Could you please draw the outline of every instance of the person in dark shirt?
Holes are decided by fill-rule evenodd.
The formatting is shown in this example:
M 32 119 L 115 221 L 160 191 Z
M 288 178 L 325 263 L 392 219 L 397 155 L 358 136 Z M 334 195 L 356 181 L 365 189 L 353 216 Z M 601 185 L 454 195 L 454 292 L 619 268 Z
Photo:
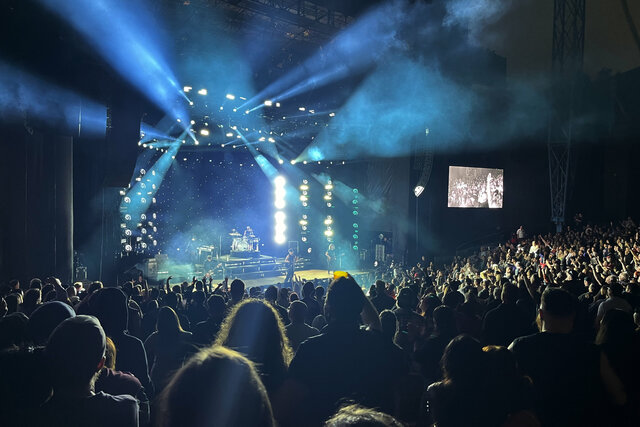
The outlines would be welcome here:
M 302 297 L 301 301 L 307 305 L 307 310 L 305 318 L 305 323 L 310 326 L 312 322 L 317 315 L 322 314 L 322 310 L 318 302 L 315 297 L 315 287 L 313 283 L 309 281 L 304 284 L 302 288 Z
M 372 303 L 378 312 L 379 314 L 386 309 L 391 310 L 395 307 L 395 300 L 387 294 L 386 290 L 386 286 L 385 282 L 381 280 L 377 280 L 375 284 L 376 296 L 371 299 Z
M 193 336 L 193 341 L 196 345 L 203 346 L 211 345 L 214 341 L 219 331 L 227 310 L 225 302 L 223 297 L 219 295 L 211 295 L 207 301 L 207 303 L 209 318 L 206 320 L 197 324 L 194 329 Z
M 482 334 L 484 345 L 508 346 L 515 338 L 525 335 L 528 331 L 525 318 L 521 310 L 517 307 L 516 303 L 518 295 L 518 290 L 516 286 L 511 284 L 503 285 L 501 298 L 502 302 L 499 306 L 486 313 L 484 320 Z
M 577 303 L 574 296 L 564 290 L 557 288 L 549 288 L 543 292 L 539 314 L 542 332 L 515 339 L 508 348 L 515 354 L 521 372 L 530 377 L 534 385 L 534 402 L 537 413 L 543 426 L 582 426 L 601 425 L 602 420 L 598 418 L 598 397 L 603 391 L 602 384 L 611 399 L 618 404 L 623 404 L 627 401 L 622 386 L 607 360 L 594 344 L 583 341 L 572 333 Z
M 264 292 L 264 298 L 278 313 L 282 321 L 285 326 L 289 324 L 290 322 L 287 309 L 279 304 L 277 302 L 278 293 L 278 289 L 274 285 L 270 285 Z
M 485 390 L 485 373 L 482 348 L 478 341 L 467 335 L 460 335 L 452 340 L 447 346 L 442 358 L 443 381 L 437 382 L 430 385 L 427 390 L 428 407 L 433 422 L 439 427 L 463 427 L 467 426 L 482 427 L 488 427 L 492 425 L 488 403 L 488 396 Z M 464 410 L 459 406 L 464 402 Z
M 89 308 L 90 312 L 98 318 L 107 335 L 112 339 L 117 348 L 118 356 L 115 367 L 119 370 L 132 373 L 141 383 L 149 395 L 153 395 L 153 389 L 149 375 L 148 364 L 145 349 L 141 340 L 127 333 L 128 308 L 126 295 L 119 288 L 104 288 L 95 292 L 92 296 Z
M 319 426 L 336 411 L 340 400 L 346 398 L 369 407 L 375 407 L 387 413 L 393 413 L 396 385 L 408 370 L 401 354 L 394 345 L 383 338 L 380 332 L 380 322 L 376 311 L 353 278 L 342 277 L 333 281 L 329 288 L 326 301 L 326 312 L 329 322 L 325 333 L 307 340 L 301 344 L 289 368 L 289 378 L 285 384 L 284 397 L 288 403 L 283 414 L 283 425 L 294 425 Z M 361 312 L 364 323 L 370 326 L 372 330 L 364 330 L 359 327 Z
M 138 403 L 133 397 L 126 395 L 110 395 L 103 392 L 94 393 L 93 388 L 97 373 L 103 368 L 105 360 L 105 334 L 97 319 L 91 316 L 81 315 L 64 320 L 52 333 L 45 350 L 53 388 L 53 397 L 43 406 L 39 415 L 42 425 L 57 426 L 101 426 L 138 427 Z
M 440 361 L 446 347 L 453 338 L 458 335 L 455 313 L 453 309 L 443 305 L 436 308 L 433 312 L 434 332 L 424 343 L 419 345 L 413 357 L 419 365 L 422 374 L 427 384 L 438 381 L 442 378 L 442 373 L 440 367 Z

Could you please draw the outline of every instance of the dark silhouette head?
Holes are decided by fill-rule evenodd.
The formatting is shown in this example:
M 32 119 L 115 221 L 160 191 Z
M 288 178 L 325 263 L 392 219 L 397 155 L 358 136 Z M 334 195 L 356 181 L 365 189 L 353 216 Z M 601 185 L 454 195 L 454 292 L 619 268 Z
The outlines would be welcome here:
M 219 295 L 213 295 L 208 298 L 207 303 L 208 312 L 210 317 L 218 321 L 222 321 L 225 315 L 226 311 L 226 305 L 223 297 Z
M 307 305 L 301 301 L 295 301 L 290 304 L 289 310 L 289 318 L 292 324 L 299 324 L 304 323 L 305 319 L 308 309 Z
M 160 308 L 158 313 L 156 325 L 157 330 L 160 335 L 169 336 L 173 336 L 178 334 L 183 331 L 178 316 L 174 310 L 169 307 L 165 306 Z
M 33 344 L 37 346 L 46 344 L 47 341 L 52 332 L 60 323 L 69 318 L 75 316 L 75 313 L 69 305 L 59 301 L 52 301 L 39 306 L 31 315 L 28 322 L 28 333 Z
M 238 352 L 216 345 L 203 350 L 191 358 L 173 377 L 159 398 L 157 419 L 159 427 L 190 426 L 247 426 L 270 427 L 275 425 L 269 398 L 252 362 Z
M 314 297 L 315 293 L 315 286 L 313 282 L 307 281 L 309 282 L 304 283 L 303 287 L 302 288 L 302 295 L 303 299 L 310 298 Z
M 325 309 L 329 318 L 330 323 L 338 322 L 345 323 L 358 323 L 360 318 L 360 314 L 363 308 L 365 296 L 359 286 L 353 278 L 341 277 L 331 283 L 328 290 Z
M 105 334 L 97 318 L 91 316 L 79 315 L 66 320 L 56 327 L 50 337 L 46 347 L 46 353 L 51 369 L 51 377 L 54 390 L 59 389 L 81 389 L 91 384 L 97 373 L 102 367 L 104 363 L 106 340 Z
M 356 404 L 350 404 L 339 409 L 338 412 L 325 422 L 324 427 L 401 427 L 404 425 L 391 416 L 387 414 Z
M 231 348 L 244 354 L 252 361 L 257 364 L 264 383 L 269 391 L 284 379 L 288 365 L 292 358 L 292 351 L 287 338 L 284 327 L 280 317 L 272 306 L 260 300 L 248 299 L 236 304 L 223 323 L 216 339 L 216 344 Z
M 277 298 L 278 294 L 278 289 L 273 285 L 269 285 L 271 286 L 268 286 L 264 293 L 264 299 L 270 302 L 275 302 Z
M 445 381 L 461 385 L 477 383 L 480 378 L 483 371 L 483 355 L 482 348 L 479 342 L 473 338 L 467 335 L 460 335 L 452 340 L 445 349 L 441 362 Z
M 121 289 L 109 287 L 96 291 L 91 300 L 90 310 L 92 314 L 96 316 L 105 332 L 111 337 L 122 335 L 127 328 L 128 320 L 128 306 L 127 297 Z
M 231 282 L 230 289 L 231 299 L 236 302 L 242 300 L 245 290 L 245 285 L 243 281 L 239 279 L 235 279 Z
M 398 326 L 397 322 L 397 318 L 394 312 L 390 310 L 383 310 L 379 316 L 382 328 L 382 335 L 390 341 L 392 341 L 397 331 Z

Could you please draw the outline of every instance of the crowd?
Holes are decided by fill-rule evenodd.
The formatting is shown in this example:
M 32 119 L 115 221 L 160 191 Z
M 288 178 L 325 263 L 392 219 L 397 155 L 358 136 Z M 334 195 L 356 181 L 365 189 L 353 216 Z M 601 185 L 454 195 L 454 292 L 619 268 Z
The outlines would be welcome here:
M 485 173 L 477 170 L 475 171 L 466 171 L 468 174 L 461 176 L 451 176 L 449 183 L 448 198 L 448 207 L 474 208 L 484 207 L 495 208 L 502 207 L 503 197 L 503 178 L 501 173 L 492 176 L 491 173 Z
M 0 414 L 2 425 L 103 426 L 323 426 L 640 426 L 640 343 L 636 329 L 640 318 L 640 230 L 630 219 L 617 225 L 587 226 L 557 234 L 528 238 L 520 231 L 504 244 L 440 266 L 423 260 L 415 266 L 379 265 L 376 282 L 366 289 L 349 276 L 336 278 L 327 288 L 312 282 L 296 283 L 294 288 L 249 288 L 239 279 L 217 285 L 201 280 L 151 287 L 142 279 L 107 288 L 98 282 L 65 286 L 56 278 L 6 283 L 0 290 Z

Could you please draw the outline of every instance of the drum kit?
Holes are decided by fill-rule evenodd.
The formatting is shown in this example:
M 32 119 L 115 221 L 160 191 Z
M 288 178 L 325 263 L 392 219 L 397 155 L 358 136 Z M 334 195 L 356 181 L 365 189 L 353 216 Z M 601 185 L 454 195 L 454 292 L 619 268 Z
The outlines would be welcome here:
M 238 232 L 235 229 L 229 234 L 232 238 L 231 252 L 259 252 L 259 243 L 260 239 L 256 237 L 248 226 L 243 235 Z

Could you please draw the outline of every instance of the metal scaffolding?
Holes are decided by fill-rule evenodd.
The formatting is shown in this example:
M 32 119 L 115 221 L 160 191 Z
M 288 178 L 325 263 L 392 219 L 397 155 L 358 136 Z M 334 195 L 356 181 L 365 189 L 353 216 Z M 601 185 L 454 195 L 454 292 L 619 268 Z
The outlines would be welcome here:
M 556 230 L 561 231 L 564 224 L 571 153 L 573 112 L 577 94 L 578 76 L 582 69 L 584 50 L 585 20 L 585 0 L 555 0 L 554 7 L 552 58 L 552 70 L 553 74 L 552 91 L 553 105 L 549 120 L 548 133 L 548 158 L 551 204 L 551 219 L 556 225 Z

